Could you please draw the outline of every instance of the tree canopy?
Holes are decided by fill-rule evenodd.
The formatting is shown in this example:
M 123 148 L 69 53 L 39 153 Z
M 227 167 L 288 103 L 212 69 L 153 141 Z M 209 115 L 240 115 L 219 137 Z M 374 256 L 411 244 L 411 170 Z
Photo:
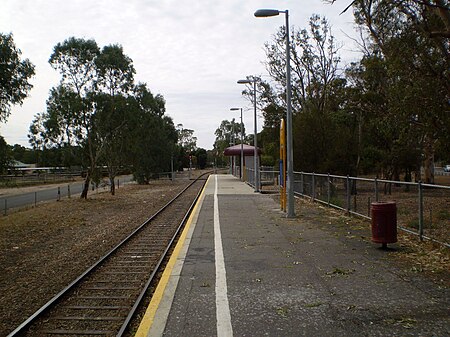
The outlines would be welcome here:
M 450 113 L 449 109 L 450 75 L 449 41 L 446 36 L 450 26 L 450 10 L 439 1 L 420 1 L 357 0 L 348 2 L 346 6 L 353 9 L 356 24 L 360 32 L 361 59 L 343 68 L 340 62 L 340 47 L 332 35 L 331 26 L 326 19 L 317 15 L 311 16 L 308 29 L 291 28 L 291 54 L 294 158 L 294 169 L 308 171 L 355 175 L 373 173 L 387 178 L 398 179 L 403 175 L 405 179 L 411 180 L 414 173 L 416 179 L 421 179 L 421 167 L 425 168 L 425 182 L 434 182 L 433 169 L 435 160 L 450 161 Z M 265 44 L 266 58 L 265 63 L 270 79 L 258 80 L 257 103 L 264 117 L 264 127 L 259 136 L 264 155 L 273 157 L 273 163 L 278 158 L 279 124 L 286 112 L 285 91 L 286 86 L 285 63 L 285 28 L 281 27 L 269 42 Z M 253 93 L 250 89 L 242 93 L 251 100 Z
M 6 122 L 11 112 L 11 106 L 17 104 L 22 104 L 32 87 L 32 86 L 29 80 L 35 73 L 35 66 L 27 59 L 21 60 L 21 50 L 17 48 L 14 42 L 12 34 L 6 34 L 0 33 L 0 122 Z
M 95 41 L 72 37 L 55 46 L 49 61 L 53 68 L 61 74 L 60 83 L 50 91 L 46 111 L 37 114 L 30 128 L 29 140 L 35 149 L 65 148 L 75 156 L 81 155 L 86 174 L 82 198 L 86 198 L 91 180 L 96 181 L 100 178 L 100 168 L 106 165 L 113 195 L 115 190 L 114 178 L 125 167 L 131 167 L 136 180 L 140 183 L 147 183 L 154 174 L 169 169 L 171 157 L 178 138 L 171 118 L 165 115 L 165 101 L 162 95 L 154 96 L 144 83 L 134 84 L 135 70 L 131 59 L 124 52 L 121 45 L 108 45 L 100 49 Z

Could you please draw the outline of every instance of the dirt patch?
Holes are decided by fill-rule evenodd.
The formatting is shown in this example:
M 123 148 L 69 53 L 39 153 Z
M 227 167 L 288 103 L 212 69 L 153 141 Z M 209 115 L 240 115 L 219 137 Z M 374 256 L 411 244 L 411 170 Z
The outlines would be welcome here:
M 141 224 L 180 191 L 189 181 L 155 181 L 146 186 L 128 185 L 120 188 L 115 196 L 105 193 L 90 195 L 88 200 L 75 198 L 38 205 L 34 208 L 21 210 L 0 218 L 0 301 L 2 305 L 0 309 L 0 335 L 6 335 L 80 274 L 117 244 L 135 228 Z
M 398 229 L 397 243 L 390 245 L 387 251 L 387 256 L 397 267 L 399 271 L 418 273 L 427 277 L 441 286 L 450 287 L 450 249 L 440 244 L 429 241 L 425 241 L 421 242 L 417 236 Z M 312 217 L 321 229 L 332 231 L 343 240 L 371 242 L 371 222 L 354 216 L 348 216 L 342 211 L 327 207 L 318 203 L 303 199 L 296 199 L 296 207 L 300 217 Z M 372 243 L 375 249 L 379 248 L 380 244 Z

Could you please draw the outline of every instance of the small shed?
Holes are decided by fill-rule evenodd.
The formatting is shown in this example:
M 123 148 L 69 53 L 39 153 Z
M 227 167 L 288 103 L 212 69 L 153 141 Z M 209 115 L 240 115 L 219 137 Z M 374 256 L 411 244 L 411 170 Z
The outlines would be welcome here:
M 245 168 L 254 169 L 254 157 L 255 147 L 247 144 L 242 144 L 242 149 L 240 144 L 226 148 L 223 155 L 231 157 L 231 170 L 234 175 L 242 177 L 241 172 L 245 172 Z M 259 167 L 261 150 L 257 147 L 257 155 L 258 153 L 257 161 L 257 165 Z M 244 167 L 241 171 L 241 152 L 243 152 L 244 158 Z

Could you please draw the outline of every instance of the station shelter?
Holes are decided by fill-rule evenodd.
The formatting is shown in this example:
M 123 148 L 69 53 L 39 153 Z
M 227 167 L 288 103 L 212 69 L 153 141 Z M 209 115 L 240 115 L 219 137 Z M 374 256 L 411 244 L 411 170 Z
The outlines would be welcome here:
M 254 146 L 243 144 L 241 150 L 241 143 L 227 148 L 224 151 L 224 155 L 230 157 L 231 161 L 230 165 L 231 173 L 236 176 L 241 178 L 241 180 L 245 181 L 249 171 L 254 171 Z M 260 166 L 260 160 L 261 150 L 257 147 L 257 155 L 258 153 L 257 162 L 257 166 Z M 243 152 L 244 159 L 243 162 L 244 166 L 245 167 L 241 168 L 241 152 Z

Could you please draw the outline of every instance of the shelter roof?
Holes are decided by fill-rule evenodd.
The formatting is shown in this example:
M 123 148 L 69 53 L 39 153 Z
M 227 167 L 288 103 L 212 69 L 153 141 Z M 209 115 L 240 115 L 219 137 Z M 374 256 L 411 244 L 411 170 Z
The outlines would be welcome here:
M 227 156 L 239 156 L 241 153 L 241 144 L 239 144 L 226 148 L 224 151 L 224 155 Z M 254 146 L 243 144 L 243 150 L 244 156 L 253 156 L 254 154 Z M 257 147 L 258 154 L 261 154 L 261 150 Z

